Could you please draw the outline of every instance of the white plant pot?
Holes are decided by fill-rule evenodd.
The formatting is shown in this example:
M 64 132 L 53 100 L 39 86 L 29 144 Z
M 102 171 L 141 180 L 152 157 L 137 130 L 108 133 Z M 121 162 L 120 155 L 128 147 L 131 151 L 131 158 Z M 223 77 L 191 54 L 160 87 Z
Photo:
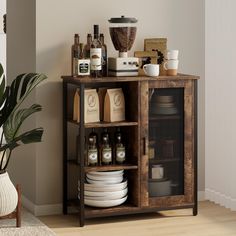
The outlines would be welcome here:
M 18 195 L 16 189 L 11 181 L 7 172 L 0 174 L 0 217 L 3 216 L 5 216 L 13 212 L 16 208 L 18 200 Z

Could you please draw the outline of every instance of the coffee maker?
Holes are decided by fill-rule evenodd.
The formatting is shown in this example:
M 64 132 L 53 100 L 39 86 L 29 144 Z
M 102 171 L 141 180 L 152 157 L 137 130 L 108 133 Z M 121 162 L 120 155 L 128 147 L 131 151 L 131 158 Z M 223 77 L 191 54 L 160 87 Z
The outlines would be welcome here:
M 111 38 L 111 39 L 116 50 L 119 51 L 119 57 L 112 57 L 108 58 L 108 74 L 111 76 L 137 76 L 138 74 L 139 63 L 139 59 L 135 57 L 128 57 L 128 52 L 131 48 L 134 42 L 136 36 L 137 26 L 136 28 L 137 19 L 133 18 L 129 18 L 124 16 L 122 16 L 118 18 L 112 18 L 109 20 L 110 24 L 109 30 Z

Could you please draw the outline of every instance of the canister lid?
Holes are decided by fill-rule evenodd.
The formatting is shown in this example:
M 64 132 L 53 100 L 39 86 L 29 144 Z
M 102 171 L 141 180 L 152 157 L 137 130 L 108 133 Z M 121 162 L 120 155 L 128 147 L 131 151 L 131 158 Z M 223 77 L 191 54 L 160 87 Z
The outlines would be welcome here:
M 136 23 L 138 20 L 136 18 L 126 17 L 122 15 L 121 17 L 116 17 L 112 18 L 109 20 L 107 20 L 111 23 Z

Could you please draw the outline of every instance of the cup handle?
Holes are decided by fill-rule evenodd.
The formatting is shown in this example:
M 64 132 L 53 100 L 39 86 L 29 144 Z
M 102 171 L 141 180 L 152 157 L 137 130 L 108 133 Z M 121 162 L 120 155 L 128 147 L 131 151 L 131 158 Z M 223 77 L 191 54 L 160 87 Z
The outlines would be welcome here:
M 147 64 L 143 65 L 143 70 L 147 76 L 147 72 L 146 68 Z
M 166 62 L 164 62 L 163 66 L 165 70 L 168 70 L 167 66 L 166 66 L 168 62 L 167 60 Z

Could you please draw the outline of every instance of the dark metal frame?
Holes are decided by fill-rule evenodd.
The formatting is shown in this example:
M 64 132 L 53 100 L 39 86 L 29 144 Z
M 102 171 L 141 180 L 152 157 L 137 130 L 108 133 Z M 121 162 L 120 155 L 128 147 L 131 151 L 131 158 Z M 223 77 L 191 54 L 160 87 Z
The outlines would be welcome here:
M 85 176 L 84 165 L 84 138 L 85 134 L 84 119 L 84 84 L 80 84 L 80 116 L 79 135 L 80 149 L 79 153 L 80 157 L 80 181 L 80 202 L 79 209 L 80 227 L 84 226 L 84 180 Z
M 62 95 L 63 101 L 63 138 L 63 214 L 67 214 L 68 213 L 67 208 L 67 194 L 68 190 L 67 181 L 67 151 L 68 147 L 67 142 L 67 88 L 68 84 L 64 81 L 63 82 L 63 91 Z

